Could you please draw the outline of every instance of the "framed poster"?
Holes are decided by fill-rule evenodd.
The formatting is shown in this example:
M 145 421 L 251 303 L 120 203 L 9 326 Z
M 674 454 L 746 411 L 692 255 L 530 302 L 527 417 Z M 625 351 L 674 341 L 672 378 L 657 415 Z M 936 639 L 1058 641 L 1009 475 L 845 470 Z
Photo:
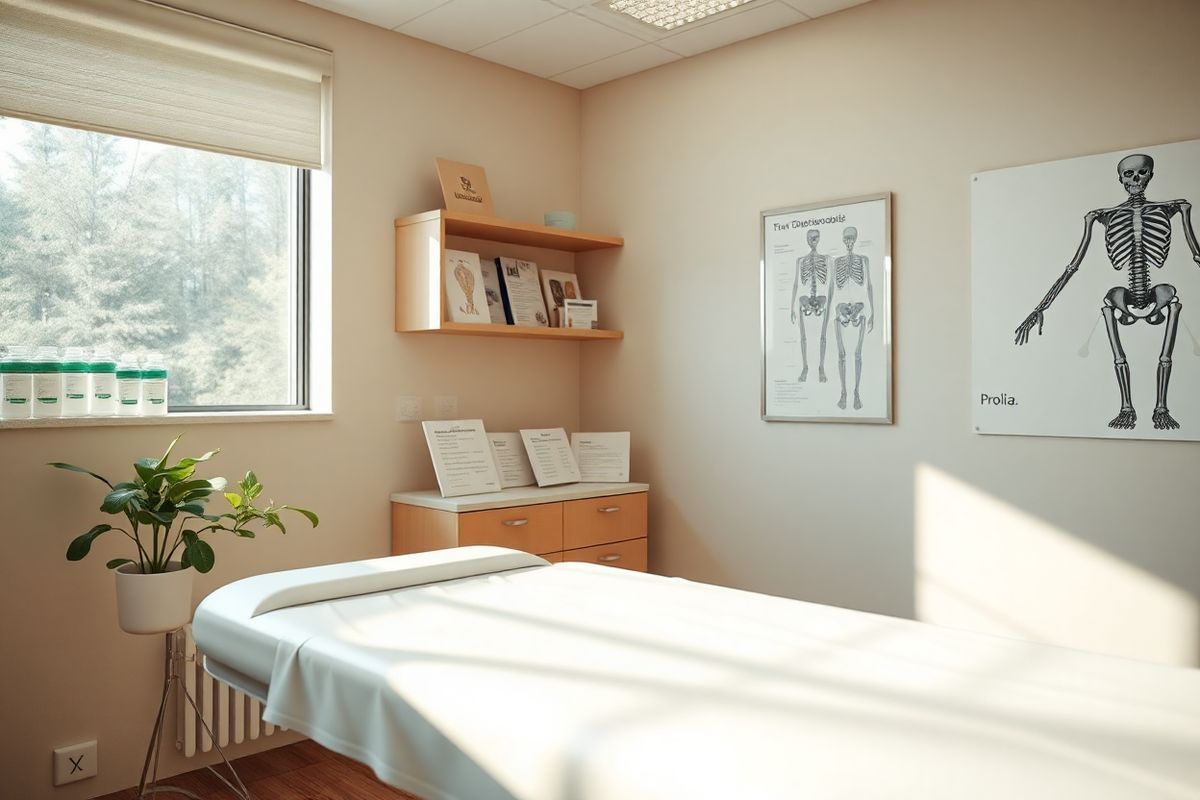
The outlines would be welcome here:
M 1200 316 L 1200 248 L 1191 218 L 1191 202 L 1200 201 L 1200 140 L 1144 147 L 979 173 L 971 178 L 972 388 L 973 428 L 978 433 L 1167 440 L 1200 440 Z
M 769 421 L 799 421 L 892 423 L 891 194 L 881 194 L 767 211 L 761 213 L 761 249 L 762 419 Z

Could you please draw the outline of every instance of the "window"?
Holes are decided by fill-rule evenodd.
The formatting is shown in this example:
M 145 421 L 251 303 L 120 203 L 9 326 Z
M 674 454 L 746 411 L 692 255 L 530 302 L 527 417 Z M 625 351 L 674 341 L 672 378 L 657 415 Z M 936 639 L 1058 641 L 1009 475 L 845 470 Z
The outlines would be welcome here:
M 171 369 L 170 407 L 177 410 L 190 407 L 302 407 L 305 403 L 305 224 L 307 171 L 288 166 L 15 119 L 0 119 L 0 344 L 108 347 L 116 357 L 127 351 L 164 353 Z
M 109 347 L 112 354 L 158 352 L 166 356 L 171 375 L 169 403 L 173 410 L 290 409 L 328 406 L 326 381 L 309 397 L 309 317 L 314 318 L 317 375 L 328 372 L 327 245 L 328 175 L 310 172 L 327 167 L 332 53 L 318 48 L 143 0 L 103 0 L 84 4 L 59 0 L 0 0 L 0 163 L 0 345 Z M 316 196 L 321 267 L 315 282 L 322 302 L 309 314 L 311 206 Z

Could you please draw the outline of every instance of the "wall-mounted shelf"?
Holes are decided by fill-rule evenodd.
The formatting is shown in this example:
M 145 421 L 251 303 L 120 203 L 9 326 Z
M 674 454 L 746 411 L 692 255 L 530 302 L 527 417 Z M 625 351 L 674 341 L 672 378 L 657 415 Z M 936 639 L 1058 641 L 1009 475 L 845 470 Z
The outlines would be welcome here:
M 530 327 L 509 325 L 458 323 L 446 320 L 443 262 L 448 237 L 461 237 L 484 242 L 499 255 L 506 245 L 554 252 L 555 264 L 537 259 L 539 266 L 574 271 L 574 253 L 624 246 L 623 238 L 586 233 L 441 209 L 396 219 L 396 331 L 554 340 L 611 340 L 624 338 L 622 331 Z

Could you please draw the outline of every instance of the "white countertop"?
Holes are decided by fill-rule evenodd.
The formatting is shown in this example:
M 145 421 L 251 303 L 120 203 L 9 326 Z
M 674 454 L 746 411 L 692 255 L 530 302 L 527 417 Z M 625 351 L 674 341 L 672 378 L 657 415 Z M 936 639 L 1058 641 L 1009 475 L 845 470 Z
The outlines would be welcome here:
M 392 502 L 454 512 L 467 512 L 543 503 L 558 502 L 648 491 L 650 485 L 642 483 L 577 483 L 545 488 L 533 486 L 506 489 L 498 492 L 443 498 L 438 490 L 423 490 L 393 493 L 390 498 Z

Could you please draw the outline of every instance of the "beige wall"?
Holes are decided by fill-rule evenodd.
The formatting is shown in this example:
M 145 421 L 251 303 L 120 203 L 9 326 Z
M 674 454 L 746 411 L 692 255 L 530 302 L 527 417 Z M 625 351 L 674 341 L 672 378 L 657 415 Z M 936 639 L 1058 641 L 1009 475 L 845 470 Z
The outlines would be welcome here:
M 584 349 L 581 359 L 582 423 L 588 430 L 631 429 L 635 445 L 634 476 L 652 483 L 651 562 L 655 571 L 772 593 L 1179 664 L 1200 665 L 1200 494 L 1195 490 L 1200 445 L 976 436 L 970 431 L 969 181 L 972 172 L 1199 137 L 1199 5 L 1191 0 L 1010 0 L 877 0 L 866 5 L 583 92 L 583 209 L 592 227 L 624 234 L 628 245 L 593 282 L 606 321 L 627 331 L 621 350 Z M 766 424 L 759 419 L 759 210 L 883 191 L 894 192 L 896 425 Z M 1045 262 L 1047 287 L 1070 255 L 1030 253 Z M 1200 407 L 1193 400 L 1187 414 L 1187 425 L 1200 425 Z M 1178 369 L 1200 369 L 1187 346 Z M 1029 309 L 1013 308 L 1014 328 Z
M 234 476 L 252 466 L 263 478 L 269 495 L 318 510 L 323 520 L 317 531 L 293 527 L 285 538 L 271 532 L 255 540 L 217 540 L 217 569 L 198 580 L 197 597 L 236 578 L 262 571 L 387 554 L 389 536 L 389 492 L 434 484 L 419 426 L 392 421 L 395 394 L 456 394 L 463 417 L 480 416 L 497 429 L 548 425 L 578 427 L 578 344 L 406 337 L 393 333 L 393 217 L 441 205 L 432 160 L 439 155 L 485 165 L 500 215 L 534 222 L 547 209 L 579 207 L 579 95 L 576 91 L 299 4 L 274 0 L 237 4 L 213 0 L 193 0 L 185 5 L 224 18 L 329 48 L 335 52 L 334 135 L 334 418 L 331 422 L 189 426 L 181 446 L 186 455 L 221 446 L 211 474 Z M 62 557 L 69 539 L 99 521 L 100 483 L 42 466 L 53 459 L 77 463 L 117 476 L 138 457 L 158 453 L 176 430 L 157 426 L 108 429 L 0 431 L 0 490 L 6 567 L 0 590 L 0 797 L 25 799 L 91 797 L 136 783 L 161 681 L 161 639 L 123 634 L 116 626 L 114 589 L 103 562 L 124 553 L 116 536 L 99 544 L 87 561 L 70 565 Z M 98 738 L 100 777 L 56 790 L 51 787 L 51 748 L 90 738 Z M 165 773 L 195 768 L 166 749 Z

